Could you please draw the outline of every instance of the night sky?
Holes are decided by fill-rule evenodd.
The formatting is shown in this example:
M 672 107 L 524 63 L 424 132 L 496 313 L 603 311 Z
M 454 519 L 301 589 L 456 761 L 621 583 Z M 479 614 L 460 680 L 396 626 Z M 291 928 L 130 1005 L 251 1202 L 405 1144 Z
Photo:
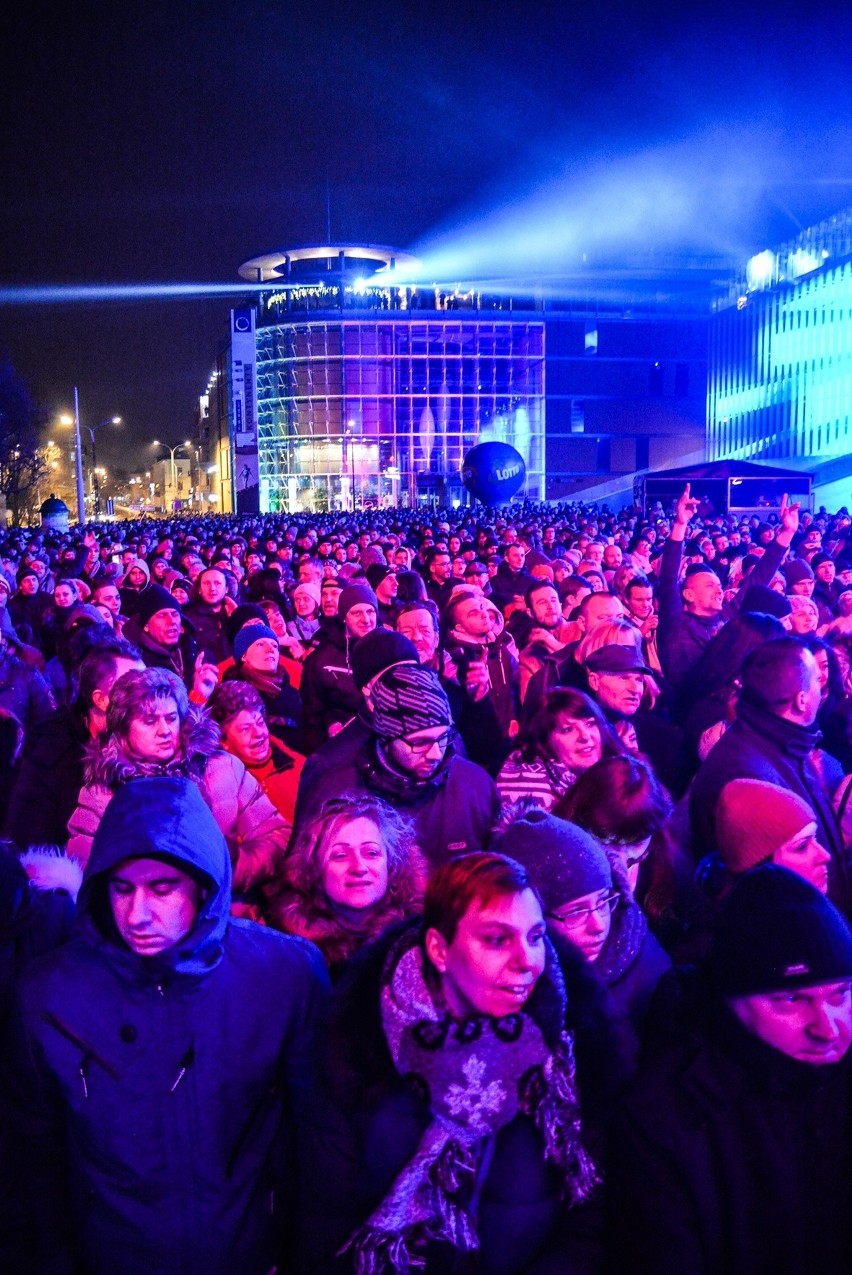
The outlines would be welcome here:
M 3 184 L 0 193 L 0 343 L 47 412 L 69 411 L 76 383 L 84 425 L 119 413 L 127 424 L 99 446 L 106 464 L 141 465 L 148 441 L 183 439 L 226 330 L 230 298 L 12 306 L 2 289 L 50 284 L 232 283 L 239 300 L 238 265 L 259 252 L 325 239 L 328 190 L 332 238 L 418 249 L 467 247 L 485 234 L 510 273 L 519 229 L 546 245 L 554 209 L 573 209 L 572 234 L 593 221 L 598 253 L 640 234 L 640 245 L 748 255 L 851 203 L 849 21 L 843 7 L 597 3 L 313 3 L 143 3 L 49 7 L 13 4 L 0 19 L 4 52 Z M 636 196 L 649 174 L 675 183 L 602 234 L 600 210 Z

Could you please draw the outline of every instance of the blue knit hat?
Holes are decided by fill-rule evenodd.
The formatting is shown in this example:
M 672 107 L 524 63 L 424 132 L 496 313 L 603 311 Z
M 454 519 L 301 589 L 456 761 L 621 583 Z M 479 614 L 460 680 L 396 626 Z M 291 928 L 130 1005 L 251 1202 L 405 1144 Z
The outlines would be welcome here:
M 233 643 L 234 660 L 240 662 L 244 657 L 249 647 L 257 641 L 263 639 L 271 639 L 280 645 L 277 635 L 265 625 L 257 623 L 250 623 L 244 625 L 237 633 Z

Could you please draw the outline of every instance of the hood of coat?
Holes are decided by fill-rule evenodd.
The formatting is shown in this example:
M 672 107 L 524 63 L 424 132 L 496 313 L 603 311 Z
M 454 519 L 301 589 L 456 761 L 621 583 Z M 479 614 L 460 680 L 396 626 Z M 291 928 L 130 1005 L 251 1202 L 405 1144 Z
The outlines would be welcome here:
M 209 973 L 219 962 L 231 903 L 231 862 L 226 841 L 194 781 L 182 778 L 160 777 L 141 779 L 121 786 L 109 803 L 96 832 L 77 902 L 78 926 L 93 944 L 116 947 L 130 970 L 143 969 L 155 974 L 170 972 L 199 976 Z M 126 948 L 115 927 L 108 895 L 108 880 L 114 869 L 127 859 L 163 859 L 201 883 L 205 894 L 189 934 L 183 940 L 155 956 L 142 957 Z
M 201 781 L 208 759 L 220 749 L 219 729 L 206 709 L 191 704 L 181 726 L 178 753 L 172 762 L 165 765 L 142 762 L 129 752 L 125 741 L 115 735 L 109 736 L 104 742 L 94 741 L 89 745 L 85 769 L 85 783 L 115 789 L 133 779 L 168 774 L 182 775 Z

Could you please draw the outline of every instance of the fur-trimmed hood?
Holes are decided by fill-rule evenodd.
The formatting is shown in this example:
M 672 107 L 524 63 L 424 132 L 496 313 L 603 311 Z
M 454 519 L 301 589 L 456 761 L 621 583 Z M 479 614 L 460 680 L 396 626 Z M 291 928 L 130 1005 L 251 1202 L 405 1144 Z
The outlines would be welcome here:
M 190 703 L 187 715 L 181 724 L 179 749 L 175 759 L 164 765 L 143 762 L 129 754 L 125 743 L 116 735 L 109 736 L 103 744 L 95 740 L 88 748 L 84 774 L 86 785 L 104 787 L 113 790 L 135 778 L 162 775 L 186 776 L 200 781 L 211 756 L 220 750 L 219 728 L 206 710 Z
M 33 846 L 20 856 L 20 862 L 32 886 L 39 891 L 61 891 L 69 895 L 75 901 L 82 883 L 83 873 L 82 867 L 76 859 L 69 857 L 61 848 L 54 846 Z

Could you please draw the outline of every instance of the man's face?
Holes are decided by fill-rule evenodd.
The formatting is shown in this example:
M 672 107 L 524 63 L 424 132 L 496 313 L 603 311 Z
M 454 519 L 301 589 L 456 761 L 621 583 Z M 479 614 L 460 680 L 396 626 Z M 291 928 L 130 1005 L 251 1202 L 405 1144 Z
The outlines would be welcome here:
M 34 596 L 38 590 L 39 584 L 37 577 L 28 574 L 22 577 L 19 586 L 19 592 L 24 596 Z
M 683 593 L 684 601 L 688 610 L 700 617 L 710 617 L 718 615 L 722 609 L 724 601 L 722 587 L 716 572 L 702 570 L 692 575 Z
M 238 757 L 244 764 L 251 767 L 263 765 L 269 758 L 271 748 L 269 730 L 264 713 L 260 711 L 241 710 L 222 727 L 223 742 L 227 751 Z
M 252 552 L 246 555 L 245 563 L 247 575 L 251 575 L 263 568 L 263 558 L 257 553 Z
M 602 563 L 605 569 L 615 571 L 621 564 L 623 555 L 620 547 L 616 545 L 606 545 L 603 550 Z
M 451 560 L 449 554 L 437 554 L 430 564 L 430 574 L 435 581 L 442 584 L 447 582 L 450 578 L 452 570 Z
M 453 737 L 453 729 L 448 725 L 437 725 L 412 732 L 404 737 L 387 742 L 387 754 L 396 767 L 418 780 L 428 779 L 440 766 Z
M 649 618 L 653 612 L 654 606 L 654 598 L 652 586 L 635 586 L 627 592 L 626 599 L 628 608 L 633 616 L 638 620 L 643 621 Z
M 557 627 L 562 617 L 559 596 L 555 588 L 547 587 L 536 590 L 530 597 L 530 609 L 533 617 L 540 626 L 547 629 L 553 629 Z
M 377 599 L 382 603 L 386 605 L 392 602 L 397 595 L 398 591 L 398 584 L 396 576 L 393 572 L 389 572 L 381 581 L 377 587 L 376 592 Z
M 125 860 L 114 869 L 109 879 L 109 897 L 115 923 L 121 937 L 131 950 L 142 956 L 152 956 L 172 947 L 186 937 L 194 923 L 204 896 L 203 888 L 192 877 L 173 866 L 156 859 L 140 858 Z
M 321 613 L 325 618 L 336 617 L 338 613 L 338 602 L 342 589 L 336 585 L 322 588 L 321 597 Z
M 179 643 L 182 630 L 182 624 L 180 615 L 177 610 L 168 607 L 154 613 L 144 627 L 144 631 L 148 633 L 154 641 L 165 647 L 175 647 Z
M 735 998 L 729 1002 L 731 1009 L 746 1029 L 779 1051 L 799 1061 L 821 1066 L 836 1063 L 844 1058 L 852 1042 L 852 984 L 842 981 L 793 990 Z
M 800 719 L 802 724 L 806 726 L 812 725 L 815 721 L 821 705 L 822 695 L 821 679 L 819 669 L 812 653 L 805 649 L 801 652 L 801 658 L 807 671 L 807 676 L 805 690 L 805 696 Z
M 262 673 L 275 673 L 278 668 L 280 653 L 279 643 L 276 639 L 263 637 L 256 640 L 248 647 L 243 656 L 242 663 L 248 669 Z
M 510 569 L 515 572 L 523 570 L 526 557 L 526 553 L 522 545 L 513 542 L 508 548 L 505 555 L 505 559 Z
M 644 676 L 641 672 L 627 671 L 623 672 L 589 672 L 589 685 L 602 707 L 624 716 L 633 716 L 639 709 L 644 691 Z
M 203 602 L 211 606 L 218 606 L 226 596 L 227 590 L 226 579 L 224 573 L 218 570 L 207 570 L 199 577 L 198 588 L 199 594 Z
M 127 576 L 126 582 L 132 589 L 141 590 L 146 586 L 147 580 L 145 572 L 141 568 L 133 566 L 130 570 Z
M 809 598 L 812 596 L 815 584 L 815 580 L 808 578 L 795 581 L 789 590 L 791 594 Z
M 623 617 L 623 607 L 621 601 L 613 595 L 603 593 L 592 595 L 584 606 L 585 628 L 588 632 L 603 620 L 608 620 Z
M 428 665 L 435 655 L 438 643 L 438 633 L 429 610 L 422 608 L 403 613 L 397 617 L 397 631 L 410 640 L 414 646 L 421 664 Z
M 602 565 L 605 547 L 597 542 L 593 542 L 588 545 L 585 556 L 587 560 L 593 562 L 598 566 Z
M 484 903 L 474 900 L 459 922 L 451 944 L 435 929 L 427 930 L 426 945 L 429 957 L 441 975 L 442 987 L 451 1011 L 460 1016 L 478 1012 L 498 1019 L 519 1012 L 528 999 L 545 967 L 545 924 L 540 905 L 532 890 L 526 889 L 517 893 L 497 896 Z
M 824 583 L 829 584 L 833 583 L 836 573 L 835 563 L 831 560 L 820 563 L 815 572 L 816 579 Z
M 119 590 L 114 584 L 108 584 L 100 587 L 95 591 L 95 596 L 96 602 L 106 607 L 114 616 L 118 616 L 120 612 L 121 602 Z
M 344 622 L 347 631 L 352 638 L 360 638 L 377 627 L 377 617 L 375 607 L 368 603 L 360 603 L 351 607 L 347 613 Z
M 466 598 L 457 604 L 454 610 L 454 627 L 473 638 L 483 639 L 490 633 L 492 625 L 492 612 L 488 603 L 483 594 L 470 598 Z

